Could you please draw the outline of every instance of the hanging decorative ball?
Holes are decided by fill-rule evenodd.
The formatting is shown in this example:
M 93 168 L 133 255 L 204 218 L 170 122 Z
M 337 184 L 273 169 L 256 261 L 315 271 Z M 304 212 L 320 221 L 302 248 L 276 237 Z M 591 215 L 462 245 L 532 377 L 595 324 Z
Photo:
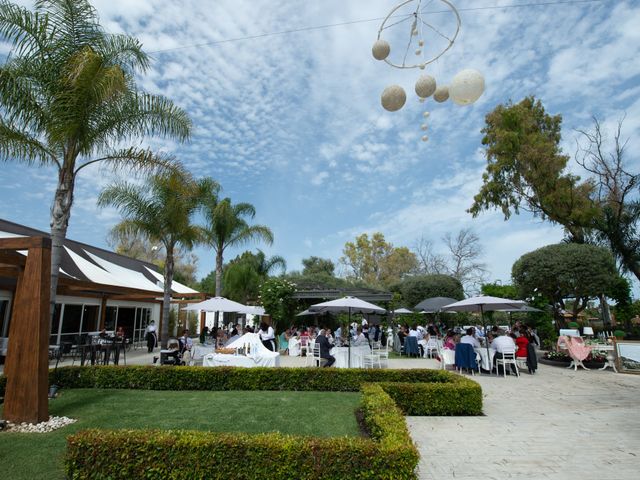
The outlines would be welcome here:
M 426 124 L 422 124 L 421 127 L 422 130 L 425 131 L 428 129 L 428 125 Z
M 429 117 L 430 116 L 430 112 L 426 111 L 424 113 L 423 111 L 423 116 L 425 119 Z
M 390 52 L 390 46 L 388 42 L 379 38 L 374 44 L 372 48 L 372 53 L 373 57 L 377 60 L 383 60 L 387 58 Z
M 424 46 L 424 42 L 423 40 L 419 40 L 418 44 L 421 48 L 422 47 Z
M 420 98 L 418 99 L 420 103 L 424 103 L 426 100 L 426 98 Z
M 437 88 L 433 95 L 434 100 L 439 103 L 442 103 L 447 101 L 449 97 L 449 90 L 448 86 L 442 86 Z
M 452 99 L 457 105 L 468 105 L 474 103 L 483 94 L 485 87 L 484 76 L 476 70 L 470 69 L 465 69 L 455 75 L 451 83 L 449 92 Z
M 417 56 L 421 55 L 422 51 L 421 49 L 417 49 L 415 52 L 415 55 L 419 55 Z
M 421 64 L 420 66 L 419 64 L 419 68 L 422 70 L 424 70 L 426 66 L 425 64 Z
M 421 137 L 421 140 L 424 142 L 428 141 L 429 137 L 426 135 L 425 135 Z
M 384 109 L 388 111 L 393 112 L 401 109 L 404 105 L 406 101 L 406 94 L 404 90 L 401 86 L 397 85 L 392 85 L 386 88 L 385 88 L 381 96 L 381 103 Z
M 423 98 L 427 98 L 431 96 L 436 90 L 436 82 L 435 78 L 429 75 L 421 75 L 416 82 L 415 87 L 415 91 L 418 96 Z

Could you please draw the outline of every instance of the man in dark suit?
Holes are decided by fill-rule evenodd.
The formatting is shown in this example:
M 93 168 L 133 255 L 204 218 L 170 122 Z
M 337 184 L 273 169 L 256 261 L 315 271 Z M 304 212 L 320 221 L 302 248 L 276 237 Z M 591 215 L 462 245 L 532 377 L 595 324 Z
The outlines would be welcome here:
M 326 360 L 323 366 L 328 367 L 332 366 L 335 362 L 335 357 L 329 354 L 331 349 L 334 345 L 328 340 L 328 335 L 330 335 L 330 330 L 324 328 L 317 337 L 316 342 L 320 347 L 320 357 Z

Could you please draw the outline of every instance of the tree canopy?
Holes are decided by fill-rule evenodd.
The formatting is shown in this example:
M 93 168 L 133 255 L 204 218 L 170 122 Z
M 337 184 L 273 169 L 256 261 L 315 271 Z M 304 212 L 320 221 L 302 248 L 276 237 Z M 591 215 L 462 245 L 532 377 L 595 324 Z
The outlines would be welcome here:
M 418 266 L 417 256 L 406 247 L 395 247 L 390 243 L 386 241 L 382 233 L 378 232 L 373 234 L 370 239 L 366 233 L 356 237 L 355 242 L 346 242 L 340 262 L 350 270 L 348 276 L 356 280 L 361 280 L 371 286 L 386 287 L 398 282 L 406 275 L 416 270 Z
M 334 275 L 335 268 L 335 264 L 331 259 L 327 259 L 314 256 L 302 259 L 303 268 L 302 275 L 308 276 L 318 274 L 325 274 L 330 276 Z
M 451 276 L 442 274 L 432 274 L 430 275 L 420 275 L 407 277 L 397 284 L 392 287 L 392 291 L 400 293 L 403 301 L 410 309 L 425 299 L 435 297 L 448 297 L 460 300 L 464 298 L 464 291 L 462 285 L 459 280 Z
M 512 277 L 522 299 L 539 293 L 553 301 L 555 308 L 566 309 L 566 300 L 572 300 L 572 311 L 574 318 L 587 307 L 587 301 L 603 294 L 609 294 L 618 284 L 618 275 L 613 257 L 607 249 L 587 244 L 561 243 L 543 247 L 524 255 L 515 262 L 512 268 Z

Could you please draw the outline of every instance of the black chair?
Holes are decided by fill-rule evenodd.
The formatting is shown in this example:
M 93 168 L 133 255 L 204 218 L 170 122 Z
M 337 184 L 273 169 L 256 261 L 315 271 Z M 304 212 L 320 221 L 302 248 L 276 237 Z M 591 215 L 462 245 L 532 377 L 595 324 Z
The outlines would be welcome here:
M 407 336 L 404 340 L 404 353 L 408 356 L 415 356 L 419 357 L 420 353 L 416 337 L 411 336 Z

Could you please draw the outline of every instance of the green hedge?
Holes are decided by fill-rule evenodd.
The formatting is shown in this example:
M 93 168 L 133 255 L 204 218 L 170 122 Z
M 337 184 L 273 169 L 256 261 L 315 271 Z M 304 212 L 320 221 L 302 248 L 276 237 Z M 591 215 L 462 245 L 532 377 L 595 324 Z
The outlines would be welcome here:
M 414 416 L 445 416 L 480 415 L 482 411 L 482 391 L 480 385 L 473 381 L 463 377 L 457 377 L 450 383 L 392 383 L 384 382 L 379 384 L 384 391 L 390 396 L 405 415 Z
M 387 394 L 377 384 L 365 384 L 362 388 L 362 409 L 364 423 L 370 431 L 372 439 L 346 437 L 329 439 L 283 435 L 275 433 L 255 435 L 186 431 L 123 430 L 119 431 L 87 430 L 68 437 L 65 464 L 68 477 L 72 479 L 127 479 L 134 478 L 157 479 L 283 479 L 414 479 L 419 455 L 409 436 L 402 413 Z
M 271 390 L 304 391 L 359 391 L 363 383 L 392 382 L 419 383 L 454 385 L 466 379 L 453 373 L 440 370 L 416 369 L 407 370 L 288 368 L 254 368 L 250 369 L 229 367 L 205 368 L 199 367 L 107 366 L 94 366 L 92 367 L 64 367 L 50 373 L 50 383 L 55 383 L 66 388 L 101 388 L 163 390 Z

